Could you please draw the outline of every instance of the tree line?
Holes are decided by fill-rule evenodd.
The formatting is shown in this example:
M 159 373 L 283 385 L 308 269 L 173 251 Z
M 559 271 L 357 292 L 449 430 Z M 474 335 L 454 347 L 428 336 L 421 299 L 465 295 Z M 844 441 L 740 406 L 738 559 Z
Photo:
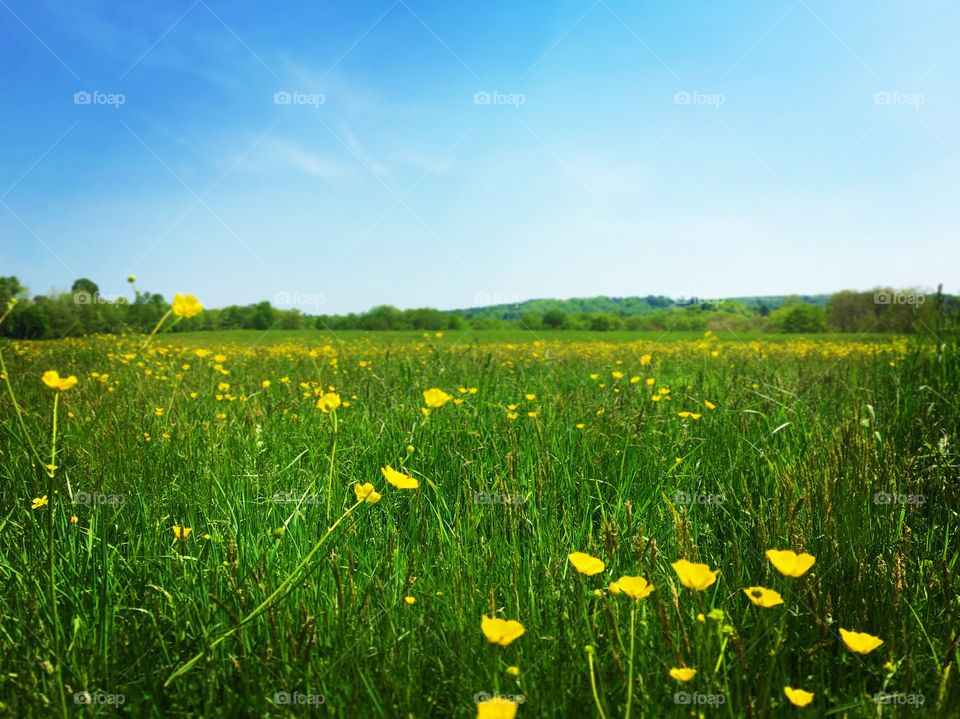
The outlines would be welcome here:
M 178 322 L 173 331 L 205 331 L 239 329 L 265 330 L 418 330 L 422 331 L 508 329 L 612 331 L 725 330 L 740 332 L 820 333 L 824 332 L 879 333 L 937 332 L 960 325 L 960 298 L 942 293 L 879 288 L 865 292 L 845 290 L 824 298 L 790 297 L 778 299 L 775 308 L 767 298 L 674 301 L 667 298 L 642 298 L 555 301 L 538 300 L 494 311 L 471 310 L 451 311 L 423 308 L 402 310 L 391 306 L 379 306 L 363 313 L 311 316 L 296 310 L 278 309 L 268 302 L 206 310 L 198 316 Z M 24 339 L 46 339 L 102 333 L 148 333 L 171 306 L 160 294 L 138 291 L 131 276 L 131 296 L 104 296 L 94 282 L 84 277 L 75 281 L 69 291 L 32 296 L 16 277 L 0 277 L 0 313 L 10 307 L 8 319 L 0 326 L 0 336 Z M 583 311 L 583 307 L 597 306 L 596 300 L 608 300 L 600 304 L 607 311 Z

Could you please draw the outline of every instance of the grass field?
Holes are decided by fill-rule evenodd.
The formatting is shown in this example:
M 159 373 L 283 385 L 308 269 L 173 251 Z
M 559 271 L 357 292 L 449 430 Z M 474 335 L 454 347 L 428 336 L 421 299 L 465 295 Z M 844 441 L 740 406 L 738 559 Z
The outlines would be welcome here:
M 0 716 L 510 717 L 815 716 L 960 715 L 960 569 L 958 455 L 960 364 L 954 346 L 879 337 L 822 339 L 573 333 L 325 335 L 305 333 L 159 334 L 144 348 L 144 338 L 97 338 L 0 345 L 7 375 L 0 404 L 3 514 L 0 535 Z M 770 548 L 808 553 L 817 561 L 803 576 L 784 576 L 765 555 Z M 867 654 L 851 651 L 840 630 L 868 633 L 884 642 Z M 581 573 L 567 557 L 577 551 L 596 557 L 596 573 Z M 40 380 L 49 369 L 80 381 L 59 391 Z M 418 488 L 398 488 L 385 479 L 387 466 L 412 479 Z M 710 566 L 701 578 L 673 568 L 682 559 Z M 791 704 L 785 686 L 814 693 L 806 708 Z M 359 501 L 354 485 L 372 483 L 379 502 Z M 488 628 L 492 642 L 480 625 L 483 615 L 522 623 Z

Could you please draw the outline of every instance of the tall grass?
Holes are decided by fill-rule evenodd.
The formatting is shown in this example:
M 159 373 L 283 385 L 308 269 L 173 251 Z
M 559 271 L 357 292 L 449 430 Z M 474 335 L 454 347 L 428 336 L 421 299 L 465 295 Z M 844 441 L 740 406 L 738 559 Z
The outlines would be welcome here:
M 520 702 L 519 717 L 631 716 L 767 716 L 794 711 L 845 716 L 910 715 L 922 695 L 923 709 L 945 717 L 960 711 L 958 628 L 960 362 L 953 348 L 901 342 L 718 340 L 612 343 L 584 339 L 504 342 L 363 338 L 325 345 L 308 337 L 256 344 L 204 338 L 201 345 L 228 358 L 199 357 L 190 338 L 157 339 L 141 354 L 139 341 L 101 338 L 1 345 L 11 388 L 0 404 L 3 508 L 0 536 L 0 716 L 114 715 L 118 710 L 131 716 L 474 717 L 476 695 L 507 695 Z M 770 547 L 803 550 L 817 556 L 815 567 L 801 579 L 781 577 L 763 555 Z M 682 587 L 670 565 L 680 557 L 721 569 L 717 582 L 702 594 Z M 490 645 L 480 630 L 481 614 L 520 620 L 527 632 L 507 647 Z M 639 604 L 606 588 L 621 575 L 644 575 L 657 589 Z M 885 644 L 869 655 L 852 654 L 838 637 L 839 627 L 876 634 Z M 607 570 L 591 578 L 575 573 L 566 556 L 577 549 L 601 557 Z M 56 397 L 38 378 L 48 368 L 79 376 L 80 384 Z M 753 584 L 777 590 L 785 604 L 769 609 L 754 607 L 741 590 Z M 389 464 L 421 480 L 416 492 L 385 484 L 379 468 Z M 423 415 L 423 390 L 439 386 L 459 399 Z M 331 414 L 315 409 L 316 391 L 333 387 L 348 404 Z M 806 710 L 789 706 L 782 687 L 801 687 L 817 694 Z M 54 478 L 37 457 L 49 454 L 55 400 L 59 421 Z M 384 498 L 357 507 L 352 486 L 372 481 Z M 683 665 L 699 670 L 693 681 L 678 684 L 667 672 Z M 185 541 L 173 536 L 173 525 L 192 528 Z M 45 495 L 50 504 L 31 510 L 31 499 Z M 672 399 L 650 400 L 665 385 Z M 878 705 L 878 691 L 896 695 Z

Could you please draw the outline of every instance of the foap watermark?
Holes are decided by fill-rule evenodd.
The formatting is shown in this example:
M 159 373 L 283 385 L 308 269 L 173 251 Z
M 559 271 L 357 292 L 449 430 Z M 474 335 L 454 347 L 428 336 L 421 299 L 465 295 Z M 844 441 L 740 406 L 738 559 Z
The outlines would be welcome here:
M 274 105 L 303 105 L 318 108 L 326 102 L 326 98 L 324 94 L 318 93 L 307 93 L 299 91 L 292 91 L 282 90 L 274 93 L 273 98 Z
M 924 94 L 908 93 L 897 91 L 876 91 L 873 96 L 873 103 L 876 105 L 903 105 L 918 108 L 925 103 L 926 99 Z
M 127 304 L 128 298 L 123 295 L 109 294 L 102 294 L 98 292 L 77 291 L 73 293 L 73 300 L 74 304 L 83 305 L 106 304 Z
M 489 91 L 483 90 L 474 93 L 473 98 L 473 104 L 478 105 L 503 105 L 512 106 L 518 108 L 526 102 L 526 95 L 518 93 L 508 93 L 497 91 Z
M 724 694 L 710 694 L 698 692 L 676 691 L 673 697 L 675 704 L 691 706 L 700 706 L 704 705 L 709 706 L 719 706 L 725 704 L 726 699 Z
M 681 296 L 674 302 L 678 306 L 696 306 L 705 305 L 711 307 L 717 307 L 725 301 L 721 298 L 711 298 L 689 297 Z
M 91 493 L 85 492 L 78 492 L 73 495 L 73 504 L 78 505 L 96 506 L 103 505 L 119 506 L 125 502 L 125 495 L 120 495 L 104 494 L 96 492 Z
M 74 693 L 74 703 L 78 705 L 109 705 L 119 707 L 125 703 L 125 695 L 121 694 L 114 694 L 97 691 L 92 692 L 86 691 L 79 691 Z
M 526 498 L 522 495 L 518 493 L 481 492 L 474 493 L 474 503 L 486 505 L 494 504 L 501 505 L 519 505 L 526 503 Z
M 726 501 L 724 494 L 702 493 L 691 493 L 680 491 L 676 491 L 672 497 L 673 503 L 679 505 L 692 505 L 696 504 L 705 505 L 719 505 Z
M 525 696 L 521 694 L 514 695 L 512 694 L 502 694 L 498 692 L 490 693 L 481 690 L 474 695 L 474 703 L 479 704 L 483 703 L 490 704 L 506 704 L 513 703 L 518 705 L 523 704 L 526 700 Z
M 882 705 L 901 705 L 918 707 L 924 704 L 925 700 L 925 695 L 921 694 L 909 694 L 882 690 L 872 695 L 872 700 L 875 704 Z
M 98 91 L 90 91 L 82 90 L 73 93 L 73 104 L 78 105 L 111 106 L 117 109 L 126 102 L 125 94 L 119 93 L 109 93 Z
M 473 296 L 473 300 L 474 306 L 504 305 L 519 304 L 527 300 L 524 296 L 514 293 L 504 293 L 496 291 L 492 292 L 484 291 L 478 291 Z
M 914 305 L 918 306 L 924 304 L 926 297 L 924 294 L 911 292 L 907 293 L 881 290 L 874 293 L 874 303 L 878 305 Z
M 277 307 L 320 306 L 326 304 L 326 299 L 325 295 L 316 293 L 292 292 L 283 291 L 275 293 L 273 300 L 273 305 Z
M 683 90 L 673 93 L 673 103 L 676 105 L 698 105 L 711 106 L 718 109 L 726 102 L 726 95 L 719 93 L 709 93 L 701 91 L 690 91 Z
M 306 705 L 319 706 L 325 704 L 325 696 L 321 694 L 305 693 L 297 691 L 292 692 L 284 691 L 279 691 L 274 693 L 273 698 L 273 703 L 277 705 Z
M 279 504 L 322 504 L 321 496 L 319 493 L 307 494 L 303 494 L 295 492 L 290 492 L 280 491 L 273 494 L 272 501 Z
M 926 496 L 922 494 L 912 494 L 890 493 L 880 491 L 874 494 L 873 499 L 874 503 L 880 505 L 901 505 L 922 506 L 926 501 Z

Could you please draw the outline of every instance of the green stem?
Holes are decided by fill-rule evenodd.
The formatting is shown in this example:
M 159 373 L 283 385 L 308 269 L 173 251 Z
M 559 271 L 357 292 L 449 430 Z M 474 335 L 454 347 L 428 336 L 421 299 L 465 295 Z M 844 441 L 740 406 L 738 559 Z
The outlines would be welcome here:
M 594 653 L 595 649 L 592 647 L 588 647 L 588 660 L 590 675 L 590 680 L 593 697 L 595 701 L 601 719 L 607 719 L 600 700 L 597 688 L 594 667 Z
M 335 408 L 332 412 L 333 435 L 328 476 L 327 493 L 328 499 L 326 521 L 330 522 L 330 516 L 332 497 L 332 488 L 338 433 L 338 427 L 336 411 Z
M 55 673 L 61 707 L 61 711 L 63 718 L 68 716 L 65 692 L 62 677 L 62 661 L 60 655 L 60 645 L 61 629 L 57 605 L 54 542 L 54 511 L 55 503 L 52 501 L 55 489 L 55 475 L 59 396 L 59 390 L 54 393 L 51 445 L 51 458 L 48 470 L 47 495 L 48 499 L 47 534 L 48 564 L 48 576 L 51 612 L 53 621 L 54 645 L 54 655 L 56 659 L 56 669 Z
M 635 629 L 636 601 L 632 600 L 631 603 L 630 643 L 630 648 L 628 668 L 628 676 L 627 699 L 625 714 L 625 719 L 629 719 L 631 711 L 633 687 L 634 653 L 635 639 Z
M 345 511 L 343 515 L 329 528 L 310 551 L 275 590 L 254 609 L 234 626 L 213 640 L 208 648 L 201 651 L 179 667 L 165 680 L 164 687 L 168 687 L 174 680 L 187 672 L 210 651 L 244 627 L 249 624 L 272 605 L 284 597 L 298 576 L 341 522 L 345 519 L 359 506 L 364 503 L 361 499 Z

